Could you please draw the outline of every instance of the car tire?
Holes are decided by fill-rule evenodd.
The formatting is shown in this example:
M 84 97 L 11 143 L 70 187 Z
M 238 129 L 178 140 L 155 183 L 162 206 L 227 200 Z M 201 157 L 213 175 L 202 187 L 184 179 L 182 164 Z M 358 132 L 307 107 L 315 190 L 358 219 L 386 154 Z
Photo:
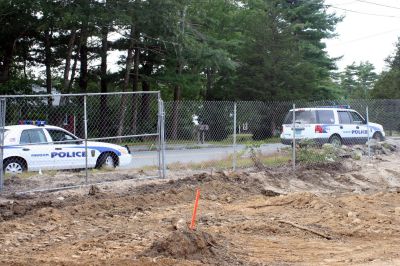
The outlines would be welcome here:
M 105 152 L 107 153 L 102 153 L 99 158 L 96 165 L 96 168 L 115 169 L 117 165 L 117 160 L 116 155 L 110 152 Z
M 340 136 L 338 135 L 333 135 L 330 137 L 328 142 L 334 146 L 336 147 L 340 147 L 342 144 L 342 140 Z
M 381 133 L 379 132 L 375 132 L 372 137 L 374 139 L 378 141 L 379 142 L 384 140 L 384 139 Z
M 20 174 L 26 171 L 27 170 L 27 166 L 25 161 L 23 159 L 17 158 L 10 158 L 3 161 L 3 170 L 5 173 L 14 174 Z

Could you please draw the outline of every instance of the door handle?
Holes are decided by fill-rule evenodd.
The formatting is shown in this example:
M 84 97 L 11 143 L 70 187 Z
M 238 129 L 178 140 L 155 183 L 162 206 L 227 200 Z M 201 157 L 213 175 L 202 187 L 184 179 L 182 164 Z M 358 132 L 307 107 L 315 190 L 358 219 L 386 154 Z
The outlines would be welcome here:
M 356 129 L 359 129 L 359 126 L 356 126 Z
M 55 150 L 62 150 L 62 148 L 55 148 Z
M 29 151 L 31 149 L 27 148 L 24 148 L 21 150 L 25 151 Z
M 340 126 L 340 129 L 343 129 L 343 126 Z

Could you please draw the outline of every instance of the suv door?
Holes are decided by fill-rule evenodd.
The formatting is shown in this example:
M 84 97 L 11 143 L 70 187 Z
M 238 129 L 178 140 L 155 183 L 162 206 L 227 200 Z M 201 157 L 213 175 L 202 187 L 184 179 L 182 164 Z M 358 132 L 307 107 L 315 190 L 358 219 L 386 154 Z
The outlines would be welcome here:
M 352 119 L 352 127 L 353 125 L 352 133 L 354 140 L 355 143 L 364 144 L 368 139 L 368 129 L 364 119 L 357 112 L 353 111 L 349 111 L 349 113 Z
M 351 144 L 353 140 L 352 130 L 353 130 L 352 120 L 350 115 L 348 111 L 340 111 L 338 110 L 337 112 L 339 120 L 339 126 L 340 128 L 339 133 L 342 139 L 344 145 L 345 144 Z
M 36 170 L 43 169 L 41 170 L 53 169 L 54 165 L 51 156 L 52 145 L 48 143 L 48 139 L 47 139 L 43 129 L 26 129 L 21 132 L 19 144 L 24 146 L 21 147 L 23 156 L 27 159 L 28 167 L 31 170 Z
M 85 148 L 81 141 L 71 134 L 63 130 L 47 128 L 46 130 L 49 134 L 51 138 L 53 143 L 53 147 L 51 155 L 54 160 L 55 168 L 58 169 L 72 169 L 81 168 L 85 167 Z

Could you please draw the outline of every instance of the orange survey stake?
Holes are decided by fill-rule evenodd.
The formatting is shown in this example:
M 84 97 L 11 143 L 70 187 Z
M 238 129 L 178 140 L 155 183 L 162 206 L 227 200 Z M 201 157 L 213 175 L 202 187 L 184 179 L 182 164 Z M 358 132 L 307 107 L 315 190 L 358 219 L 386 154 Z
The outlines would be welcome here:
M 200 196 L 200 189 L 197 189 L 196 192 L 195 204 L 194 207 L 192 217 L 190 228 L 192 230 L 194 230 L 195 226 L 196 215 L 197 211 L 198 203 Z

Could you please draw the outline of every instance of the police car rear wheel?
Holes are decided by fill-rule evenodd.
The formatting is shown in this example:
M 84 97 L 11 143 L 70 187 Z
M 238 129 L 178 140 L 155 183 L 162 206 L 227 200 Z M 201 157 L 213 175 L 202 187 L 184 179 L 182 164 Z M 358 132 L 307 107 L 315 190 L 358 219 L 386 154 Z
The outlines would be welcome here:
M 334 135 L 330 137 L 329 142 L 331 144 L 336 147 L 340 147 L 342 145 L 342 141 L 340 137 L 338 135 Z
M 14 174 L 20 174 L 27 169 L 26 168 L 22 161 L 17 159 L 12 159 L 7 161 L 4 164 L 4 169 L 5 173 Z

